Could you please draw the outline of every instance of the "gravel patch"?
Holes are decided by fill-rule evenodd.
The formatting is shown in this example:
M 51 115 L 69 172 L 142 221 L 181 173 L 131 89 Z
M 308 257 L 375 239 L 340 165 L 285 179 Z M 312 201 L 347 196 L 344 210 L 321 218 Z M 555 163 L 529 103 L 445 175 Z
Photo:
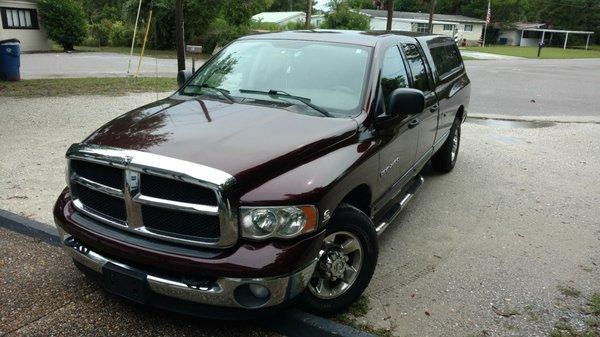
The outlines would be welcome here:
M 113 97 L 89 96 L 29 98 L 28 99 L 2 98 L 0 105 L 0 115 L 2 119 L 0 126 L 0 180 L 0 208 L 49 224 L 53 224 L 52 209 L 54 201 L 65 185 L 65 152 L 72 143 L 79 142 L 101 125 L 130 110 L 156 100 L 158 94 L 148 93 Z M 165 97 L 169 94 L 163 93 L 159 97 Z

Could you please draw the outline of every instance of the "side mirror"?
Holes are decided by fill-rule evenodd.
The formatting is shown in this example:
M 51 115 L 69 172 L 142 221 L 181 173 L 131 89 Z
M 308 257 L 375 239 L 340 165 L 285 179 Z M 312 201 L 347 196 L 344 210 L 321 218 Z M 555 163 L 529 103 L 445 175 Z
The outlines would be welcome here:
M 417 89 L 405 88 L 398 88 L 393 91 L 390 96 L 387 112 L 388 117 L 393 118 L 404 115 L 411 115 L 423 112 L 425 104 L 425 98 L 423 92 Z
M 180 70 L 177 75 L 177 79 L 179 87 L 181 87 L 191 78 L 193 74 L 192 71 L 188 70 Z

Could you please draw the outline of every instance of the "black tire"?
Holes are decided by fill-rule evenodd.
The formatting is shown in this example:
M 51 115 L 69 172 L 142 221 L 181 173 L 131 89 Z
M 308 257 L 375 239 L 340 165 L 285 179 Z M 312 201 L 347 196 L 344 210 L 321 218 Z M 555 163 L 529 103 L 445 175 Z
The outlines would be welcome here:
M 364 253 L 362 255 L 362 263 L 357 275 L 350 287 L 338 297 L 330 299 L 322 299 L 314 295 L 311 289 L 307 288 L 305 292 L 300 296 L 299 303 L 304 310 L 323 316 L 330 316 L 338 313 L 344 310 L 357 300 L 362 294 L 368 285 L 373 275 L 377 263 L 378 255 L 378 241 L 374 226 L 369 217 L 361 211 L 351 205 L 345 204 L 341 204 L 335 211 L 331 220 L 327 225 L 326 233 L 325 237 L 334 233 L 341 232 L 348 232 L 353 234 L 358 240 Z M 319 267 L 318 265 L 315 273 L 319 273 Z
M 460 147 L 461 123 L 460 119 L 458 117 L 454 122 L 448 137 L 447 139 L 437 153 L 435 153 L 431 160 L 432 167 L 437 171 L 445 173 L 452 171 L 455 165 L 457 160 Z M 453 157 L 453 144 L 456 135 L 456 147 L 455 152 Z

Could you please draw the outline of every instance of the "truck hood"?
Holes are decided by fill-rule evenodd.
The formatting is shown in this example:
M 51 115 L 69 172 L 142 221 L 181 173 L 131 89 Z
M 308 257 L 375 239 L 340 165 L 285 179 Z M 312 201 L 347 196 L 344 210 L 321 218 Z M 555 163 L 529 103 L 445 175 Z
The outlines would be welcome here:
M 222 102 L 210 100 L 167 98 L 134 110 L 115 119 L 100 128 L 86 139 L 86 143 L 143 151 L 188 161 L 219 169 L 236 177 L 239 183 L 250 175 L 259 180 L 266 180 L 321 154 L 336 144 L 356 134 L 357 124 L 351 119 L 326 118 L 304 115 L 277 108 L 254 105 Z M 254 178 L 253 185 L 259 182 Z

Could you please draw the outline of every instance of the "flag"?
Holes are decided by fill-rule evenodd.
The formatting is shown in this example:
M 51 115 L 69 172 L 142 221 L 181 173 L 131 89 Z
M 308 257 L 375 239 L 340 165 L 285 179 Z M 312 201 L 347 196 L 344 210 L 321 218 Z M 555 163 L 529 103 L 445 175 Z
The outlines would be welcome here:
M 486 19 L 486 25 L 489 25 L 491 20 L 491 14 L 490 1 L 488 1 L 488 5 Z

